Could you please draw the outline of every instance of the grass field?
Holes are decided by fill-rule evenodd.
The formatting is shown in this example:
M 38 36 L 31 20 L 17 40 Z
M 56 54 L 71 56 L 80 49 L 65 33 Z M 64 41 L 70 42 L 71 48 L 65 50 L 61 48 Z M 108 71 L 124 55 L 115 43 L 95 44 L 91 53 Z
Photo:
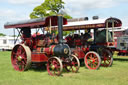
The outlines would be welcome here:
M 49 76 L 46 70 L 42 70 L 30 69 L 28 71 L 22 72 L 18 72 L 14 70 L 13 70 L 10 59 L 10 52 L 0 52 L 0 85 L 128 85 L 128 61 L 124 61 L 124 59 L 121 60 L 116 57 L 116 59 L 113 63 L 113 66 L 111 67 L 106 68 L 102 67 L 98 70 L 89 70 L 84 67 L 85 66 L 80 67 L 80 69 L 78 73 L 70 73 L 72 72 L 67 73 L 63 73 L 63 76 L 59 77 L 55 77 Z M 128 58 L 125 58 L 125 60 L 128 59 Z

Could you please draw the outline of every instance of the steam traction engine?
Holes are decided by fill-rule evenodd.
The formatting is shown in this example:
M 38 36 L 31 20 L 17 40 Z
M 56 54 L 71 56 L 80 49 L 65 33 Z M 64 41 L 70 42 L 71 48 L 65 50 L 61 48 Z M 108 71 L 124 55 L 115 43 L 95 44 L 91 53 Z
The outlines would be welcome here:
M 66 42 L 69 46 L 70 47 L 73 54 L 77 56 L 80 60 L 84 60 L 85 66 L 89 69 L 93 69 L 93 70 L 97 69 L 101 66 L 107 67 L 112 66 L 113 60 L 113 56 L 112 58 L 113 52 L 113 50 L 111 50 L 115 47 L 114 36 L 114 31 L 113 31 L 115 27 L 119 27 L 123 24 L 122 23 L 119 19 L 111 17 L 106 19 L 97 19 L 91 20 L 89 21 L 86 16 L 85 18 L 71 19 L 69 20 L 67 25 L 64 25 L 63 30 L 66 31 L 72 31 L 77 30 L 79 33 L 77 33 L 69 35 L 65 38 L 67 42 Z M 109 29 L 112 29 L 112 32 L 109 31 Z M 81 32 L 85 32 L 84 33 L 80 33 L 80 30 Z
M 63 72 L 62 71 L 64 67 L 67 71 L 77 72 L 80 66 L 80 64 L 78 58 L 74 55 L 71 54 L 71 51 L 68 45 L 64 43 L 63 38 L 62 24 L 63 25 L 67 24 L 67 20 L 61 16 L 51 16 L 49 17 L 36 19 L 32 19 L 27 21 L 15 22 L 8 22 L 3 26 L 6 28 L 15 28 L 18 30 L 19 34 L 17 37 L 21 36 L 22 42 L 14 47 L 11 54 L 11 61 L 14 69 L 18 71 L 24 71 L 30 68 L 31 65 L 36 64 L 34 65 L 39 65 L 47 63 L 47 70 L 49 74 L 53 76 L 55 75 L 59 75 Z M 55 26 L 58 25 L 58 38 L 54 37 L 53 39 L 53 35 L 51 33 L 51 26 Z M 31 29 L 36 29 L 36 33 L 32 35 L 31 34 Z M 44 34 L 39 34 L 38 32 L 40 28 Z M 43 32 L 45 31 L 42 29 L 46 28 L 47 26 L 48 30 L 47 32 Z M 15 42 L 17 40 L 16 38 Z

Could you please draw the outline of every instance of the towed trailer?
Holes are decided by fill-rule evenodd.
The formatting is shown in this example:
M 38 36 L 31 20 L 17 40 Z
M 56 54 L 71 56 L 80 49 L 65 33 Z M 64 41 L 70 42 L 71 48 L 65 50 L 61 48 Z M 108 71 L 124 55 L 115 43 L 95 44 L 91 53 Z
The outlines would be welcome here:
M 67 19 L 66 19 L 61 16 L 50 16 L 45 18 L 32 19 L 23 21 L 15 22 L 8 22 L 4 24 L 5 29 L 14 28 L 19 32 L 17 39 L 14 41 L 16 42 L 19 36 L 20 36 L 22 40 L 20 44 L 15 45 L 12 51 L 11 56 L 11 62 L 14 69 L 18 71 L 24 71 L 29 69 L 32 65 L 41 66 L 47 64 L 47 68 L 48 74 L 53 76 L 57 76 L 61 75 L 64 67 L 67 71 L 78 72 L 80 65 L 79 59 L 74 55 L 71 52 L 70 48 L 63 40 L 63 25 L 66 25 L 67 23 Z M 54 41 L 52 37 L 54 36 L 51 33 L 51 27 L 53 26 L 58 26 L 58 40 Z M 31 34 L 31 29 L 36 29 L 36 34 L 34 35 Z M 42 31 L 42 34 L 38 34 L 39 29 L 40 30 Z M 43 30 L 46 26 L 48 29 L 48 31 Z
M 88 20 L 87 16 L 86 18 L 69 19 L 68 22 L 68 24 L 63 26 L 63 31 L 73 31 L 78 30 L 79 32 L 80 33 L 69 35 L 65 38 L 66 42 L 69 46 L 70 47 L 73 54 L 77 56 L 80 60 L 84 60 L 85 66 L 89 69 L 93 69 L 93 70 L 97 69 L 101 66 L 107 67 L 112 66 L 113 60 L 113 49 L 115 49 L 114 32 L 114 28 L 119 27 L 122 25 L 122 21 L 116 18 L 112 17 L 105 19 L 100 19 Z M 81 33 L 80 32 L 81 30 L 85 30 L 87 32 L 79 34 Z M 57 30 L 57 27 L 52 28 L 55 30 Z M 112 31 L 112 32 L 109 31 L 110 27 Z M 91 31 L 89 30 L 93 30 L 93 34 Z M 92 37 L 94 38 L 91 38 Z

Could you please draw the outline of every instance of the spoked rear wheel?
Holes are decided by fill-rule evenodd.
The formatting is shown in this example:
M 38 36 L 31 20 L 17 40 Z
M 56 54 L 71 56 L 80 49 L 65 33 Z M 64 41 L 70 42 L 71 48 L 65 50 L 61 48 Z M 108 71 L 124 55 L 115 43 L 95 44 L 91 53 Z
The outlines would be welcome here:
M 70 72 L 71 71 L 75 73 L 78 72 L 78 71 L 80 67 L 80 63 L 78 58 L 74 55 L 70 55 L 71 60 L 70 61 L 69 65 L 66 66 L 65 69 Z
M 31 63 L 31 51 L 29 47 L 24 45 L 25 44 L 19 44 L 15 46 L 12 51 L 11 56 L 11 61 L 13 66 L 15 70 L 20 71 L 25 71 L 26 70 L 30 67 Z
M 101 66 L 105 67 L 109 67 L 112 66 L 113 60 L 112 54 L 109 50 L 105 49 L 103 49 L 102 53 L 101 57 L 102 55 L 101 62 Z
M 62 63 L 60 59 L 56 57 L 52 57 L 48 59 L 47 66 L 47 70 L 49 75 L 53 76 L 57 76 L 61 75 L 63 68 L 63 67 Z
M 95 53 L 97 52 L 91 51 L 89 52 L 85 55 L 84 60 L 85 66 L 89 69 L 90 69 L 94 70 L 99 68 L 101 63 L 101 60 L 99 54 Z

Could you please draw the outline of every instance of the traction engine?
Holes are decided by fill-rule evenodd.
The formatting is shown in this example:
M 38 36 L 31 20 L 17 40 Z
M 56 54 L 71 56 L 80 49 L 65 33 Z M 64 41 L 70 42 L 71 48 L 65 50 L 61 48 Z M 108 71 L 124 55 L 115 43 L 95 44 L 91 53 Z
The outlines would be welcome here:
M 63 27 L 63 30 L 66 31 L 76 31 L 77 34 L 72 33 L 72 36 L 71 34 L 69 35 L 65 38 L 67 42 L 66 42 L 71 48 L 72 53 L 78 57 L 78 59 L 83 60 L 84 60 L 85 66 L 86 68 L 94 70 L 99 68 L 101 66 L 108 67 L 112 66 L 113 62 L 113 49 L 115 46 L 114 35 L 114 31 L 115 27 L 120 27 L 122 24 L 121 20 L 120 20 L 116 18 L 111 17 L 106 19 L 100 20 L 96 19 L 88 21 L 89 20 L 85 18 L 81 18 L 73 19 L 68 20 L 68 24 Z M 109 30 L 110 28 L 112 31 L 111 33 Z M 83 31 L 84 31 L 86 32 L 83 33 Z M 125 46 L 127 44 L 126 42 Z M 81 31 L 82 33 L 80 34 Z M 79 33 L 77 33 L 78 31 Z M 122 47 L 123 49 L 123 46 Z
M 63 34 L 62 25 L 67 23 L 66 19 L 61 16 L 49 16 L 51 17 L 35 19 L 23 22 L 15 23 L 9 23 L 9 22 L 5 24 L 5 28 L 19 28 L 20 30 L 20 31 L 17 29 L 19 31 L 19 35 L 21 35 L 22 42 L 14 47 L 12 51 L 11 57 L 11 61 L 14 69 L 18 71 L 23 71 L 27 70 L 33 65 L 45 65 L 45 63 L 47 64 L 47 68 L 48 74 L 53 76 L 57 75 L 57 76 L 61 75 L 64 67 L 67 71 L 78 72 L 80 65 L 78 58 L 75 55 L 71 54 L 71 51 L 68 45 L 64 43 L 63 38 Z M 42 34 L 38 34 L 38 31 L 36 31 L 36 34 L 32 35 L 31 34 L 31 30 L 32 28 L 36 28 L 36 29 L 40 27 L 40 29 L 42 29 L 41 27 L 51 26 L 55 26 L 58 25 L 58 39 L 55 37 L 49 32 Z

